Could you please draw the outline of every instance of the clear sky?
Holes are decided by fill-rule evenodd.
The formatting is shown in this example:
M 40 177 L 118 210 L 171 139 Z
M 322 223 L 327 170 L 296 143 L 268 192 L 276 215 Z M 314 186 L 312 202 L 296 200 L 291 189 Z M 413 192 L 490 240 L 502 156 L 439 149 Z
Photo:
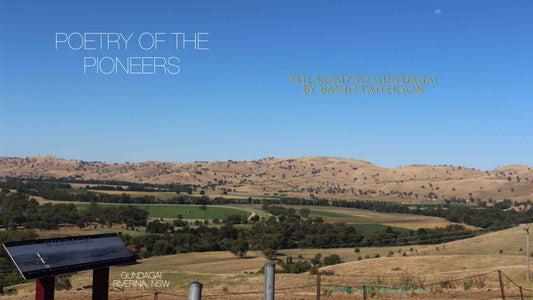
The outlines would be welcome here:
M 533 1 L 363 1 L 351 0 L 317 1 L 71 1 L 0 1 L 0 156 L 54 155 L 62 158 L 112 162 L 159 160 L 173 162 L 259 159 L 265 157 L 333 156 L 366 160 L 384 167 L 414 164 L 451 164 L 484 169 L 513 164 L 533 165 L 533 107 L 531 93 L 533 82 Z M 291 85 L 290 75 L 344 75 L 438 75 L 438 84 L 426 87 L 423 95 L 304 95 L 302 86 Z M 208 32 L 207 51 L 173 50 L 169 41 L 157 50 L 143 51 L 132 45 L 126 50 L 70 50 L 62 44 L 55 50 L 56 32 L 115 32 L 123 34 L 149 32 Z M 175 75 L 83 74 L 84 56 L 123 58 L 137 56 L 179 57 L 180 74 Z

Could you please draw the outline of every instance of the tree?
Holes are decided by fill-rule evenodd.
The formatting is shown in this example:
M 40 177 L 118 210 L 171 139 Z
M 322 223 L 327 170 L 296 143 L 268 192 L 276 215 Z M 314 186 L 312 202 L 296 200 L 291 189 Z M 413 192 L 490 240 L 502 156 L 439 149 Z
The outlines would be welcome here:
M 248 251 L 249 247 L 249 245 L 247 241 L 240 239 L 236 239 L 238 240 L 234 240 L 231 244 L 230 252 L 236 256 L 237 256 L 240 258 L 242 258 L 246 256 L 246 252 Z
M 279 244 L 280 234 L 267 234 L 269 233 L 262 235 L 260 242 L 259 241 L 259 246 L 261 250 L 267 259 L 274 259 L 276 256 L 276 251 L 279 247 L 280 245 Z
M 277 223 L 277 220 L 275 216 L 270 216 L 265 222 L 266 225 L 273 225 Z
M 306 218 L 308 217 L 310 213 L 310 209 L 308 208 L 303 208 L 301 209 L 300 210 L 300 215 L 302 218 Z
M 203 205 L 202 205 L 198 208 L 201 210 L 205 212 L 207 210 L 207 206 L 205 204 Z
M 320 253 L 317 253 L 313 259 L 311 259 L 311 264 L 314 266 L 320 267 L 322 265 L 321 261 L 321 257 L 322 257 Z
M 266 249 L 262 249 L 262 251 L 265 256 L 268 260 L 272 260 L 276 259 L 276 251 L 270 248 L 264 248 Z
M 247 219 L 243 216 L 239 214 L 231 214 L 233 215 L 228 215 L 224 217 L 223 223 L 232 225 L 235 224 L 241 224 L 246 223 Z
M 153 248 L 152 255 L 157 256 L 164 255 L 173 254 L 174 250 L 174 248 L 168 241 L 164 240 L 159 240 L 154 244 Z
M 335 254 L 331 254 L 333 255 L 327 256 L 324 259 L 324 265 L 326 266 L 338 264 L 342 262 L 342 261 L 339 255 Z

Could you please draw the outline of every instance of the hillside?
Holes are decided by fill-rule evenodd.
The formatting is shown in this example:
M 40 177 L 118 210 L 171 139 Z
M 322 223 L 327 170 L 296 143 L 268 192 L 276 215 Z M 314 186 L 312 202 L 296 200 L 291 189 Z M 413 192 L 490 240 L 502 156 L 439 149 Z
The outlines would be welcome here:
M 444 278 L 459 278 L 475 274 L 480 274 L 498 270 L 502 270 L 521 284 L 525 284 L 526 266 L 526 236 L 523 225 L 508 229 L 482 235 L 476 237 L 437 245 L 419 246 L 415 247 L 416 252 L 408 251 L 406 257 L 401 256 L 397 253 L 400 248 L 404 252 L 407 247 L 390 247 L 386 249 L 394 252 L 394 256 L 358 261 L 348 261 L 342 264 L 326 267 L 321 270 L 334 272 L 336 275 L 351 276 L 362 274 L 386 277 L 395 276 L 404 272 L 427 278 L 427 282 L 434 282 Z M 362 256 L 369 252 L 373 253 L 371 248 L 364 248 L 361 252 Z M 496 276 L 490 276 L 492 282 L 496 282 Z
M 203 186 L 210 195 L 220 195 L 225 191 L 234 196 L 276 196 L 315 197 L 333 199 L 370 199 L 393 200 L 407 202 L 440 202 L 449 197 L 500 201 L 506 198 L 516 201 L 533 200 L 533 170 L 530 166 L 512 165 L 488 171 L 483 171 L 457 166 L 435 166 L 417 165 L 395 168 L 383 168 L 362 160 L 322 157 L 304 157 L 292 159 L 267 158 L 255 161 L 231 161 L 176 163 L 150 161 L 139 163 L 107 163 L 60 159 L 55 157 L 28 157 L 26 158 L 8 158 L 0 160 L 0 176 L 48 177 L 70 177 L 80 179 L 114 180 L 163 184 L 168 183 L 193 184 Z
M 525 233 L 522 225 L 505 230 L 491 233 L 472 238 L 441 244 L 386 247 L 374 247 L 362 248 L 356 253 L 353 248 L 319 249 L 289 249 L 278 251 L 282 260 L 289 256 L 309 261 L 319 252 L 323 257 L 333 254 L 339 255 L 343 263 L 322 268 L 322 288 L 330 290 L 335 284 L 359 288 L 365 283 L 372 285 L 383 283 L 387 286 L 393 286 L 418 283 L 427 286 L 429 291 L 416 294 L 406 293 L 404 298 L 429 299 L 476 299 L 499 298 L 499 285 L 496 270 L 501 270 L 519 284 L 526 286 L 526 250 Z M 236 299 L 257 299 L 261 296 L 264 282 L 264 275 L 256 272 L 267 262 L 262 253 L 258 251 L 248 251 L 246 259 L 239 259 L 228 251 L 184 253 L 140 259 L 137 265 L 111 267 L 110 281 L 121 279 L 122 272 L 162 272 L 162 279 L 172 282 L 169 288 L 152 288 L 148 289 L 129 287 L 122 292 L 112 288 L 109 299 L 122 299 L 137 297 L 144 299 L 153 299 L 153 292 L 157 290 L 170 295 L 186 295 L 188 286 L 191 281 L 197 280 L 204 284 L 204 294 Z M 277 296 L 283 299 L 314 299 L 316 276 L 307 272 L 299 274 L 284 274 L 277 272 L 276 279 Z M 76 290 L 90 283 L 92 272 L 86 271 L 73 274 L 72 281 L 73 290 L 67 291 L 56 291 L 57 299 L 70 299 L 90 296 L 90 290 Z M 19 295 L 4 297 L 13 300 L 26 299 L 34 293 L 34 282 L 29 282 L 16 286 Z M 464 289 L 461 278 L 480 274 L 488 274 L 480 277 L 483 288 Z M 324 299 L 360 299 L 359 294 L 349 294 L 340 292 Z M 447 281 L 445 280 L 457 280 L 451 285 L 431 287 L 431 283 Z M 507 282 L 505 287 L 507 295 L 516 294 L 518 290 Z M 397 295 L 391 294 L 388 298 L 380 295 L 379 299 L 398 299 Z M 164 295 L 161 299 L 176 299 Z

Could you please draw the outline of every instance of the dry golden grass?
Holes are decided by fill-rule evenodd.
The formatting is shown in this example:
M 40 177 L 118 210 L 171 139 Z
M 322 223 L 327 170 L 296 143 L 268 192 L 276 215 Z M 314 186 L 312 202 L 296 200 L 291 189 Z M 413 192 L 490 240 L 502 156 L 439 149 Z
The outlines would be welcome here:
M 213 190 L 207 190 L 209 196 L 220 196 L 223 189 L 230 189 L 229 197 L 260 197 L 265 194 L 301 197 L 310 197 L 310 193 L 320 198 L 339 199 L 373 199 L 431 203 L 430 192 L 438 195 L 438 202 L 447 197 L 469 198 L 471 193 L 474 198 L 501 200 L 507 198 L 520 201 L 533 200 L 533 168 L 526 166 L 514 165 L 488 171 L 482 171 L 455 166 L 420 166 L 416 165 L 389 169 L 380 167 L 364 161 L 339 158 L 317 157 L 304 157 L 293 159 L 268 158 L 256 161 L 195 162 L 191 163 L 148 162 L 123 164 L 113 163 L 83 162 L 52 157 L 30 157 L 26 158 L 0 160 L 0 176 L 22 176 L 37 177 L 42 175 L 59 177 L 78 176 L 85 179 L 119 180 L 135 182 L 196 184 L 201 185 L 217 182 L 221 180 L 227 182 Z M 367 193 L 361 195 L 358 190 Z
M 368 255 L 374 257 L 377 253 L 382 257 L 375 259 L 365 259 L 361 261 L 353 261 L 338 265 L 322 268 L 334 272 L 339 275 L 353 275 L 362 274 L 376 276 L 391 276 L 400 272 L 407 272 L 435 280 L 450 275 L 458 277 L 488 272 L 496 270 L 501 270 L 518 282 L 525 284 L 526 264 L 526 250 L 525 231 L 520 226 L 505 230 L 487 234 L 472 238 L 437 245 L 417 246 L 410 252 L 410 246 L 379 248 L 361 248 L 361 257 Z M 390 250 L 395 254 L 391 257 L 384 257 Z M 407 257 L 401 255 L 406 251 Z M 492 281 L 497 278 L 493 276 Z
M 414 230 L 421 228 L 445 227 L 449 225 L 458 224 L 447 221 L 443 218 L 426 216 L 405 214 L 385 213 L 375 212 L 367 210 L 347 208 L 334 208 L 314 207 L 311 209 L 316 210 L 347 215 L 355 217 L 355 219 L 329 218 L 325 217 L 330 221 L 342 221 L 352 223 L 365 224 L 381 224 L 390 226 L 401 227 Z M 480 229 L 476 227 L 468 225 L 462 225 L 467 228 L 472 229 Z
M 292 255 L 295 260 L 301 255 L 304 260 L 309 260 L 320 252 L 323 257 L 332 254 L 339 254 L 345 263 L 333 266 L 324 267 L 320 271 L 331 271 L 334 275 L 322 275 L 323 292 L 336 284 L 358 288 L 365 283 L 372 284 L 382 282 L 389 286 L 396 286 L 408 280 L 412 283 L 422 282 L 426 285 L 437 282 L 498 270 L 502 270 L 515 281 L 525 285 L 525 235 L 521 226 L 464 240 L 437 245 L 385 247 L 381 248 L 360 248 L 360 253 L 355 253 L 353 248 L 333 249 L 298 249 L 282 250 L 280 258 L 284 260 L 287 255 Z M 255 273 L 266 261 L 260 252 L 250 251 L 247 259 L 240 259 L 227 252 L 214 252 L 190 253 L 156 257 L 141 260 L 135 265 L 111 268 L 111 281 L 120 279 L 121 272 L 163 272 L 163 280 L 171 280 L 171 287 L 156 289 L 168 294 L 187 295 L 188 283 L 197 280 L 204 284 L 204 295 L 226 295 L 224 299 L 258 299 L 262 297 L 263 275 Z M 418 299 L 450 298 L 457 299 L 477 299 L 498 296 L 497 273 L 492 273 L 484 277 L 485 288 L 476 288 L 464 291 L 461 279 L 451 288 L 406 294 L 401 298 Z M 314 299 L 316 277 L 307 273 L 302 274 L 276 274 L 276 288 L 294 288 L 276 293 L 279 299 Z M 147 289 L 129 287 L 123 292 L 112 291 L 110 299 L 121 299 L 135 295 L 148 295 L 145 299 L 153 299 L 155 288 Z M 33 295 L 34 283 L 29 283 L 17 286 L 19 294 L 4 299 L 28 299 Z M 72 284 L 74 289 L 90 284 L 91 280 L 91 271 L 78 273 L 72 277 Z M 57 291 L 57 299 L 78 299 L 89 295 L 88 291 Z M 361 295 L 353 294 L 337 293 L 324 299 L 353 299 Z M 374 257 L 378 253 L 382 258 L 357 260 L 358 255 Z M 231 293 L 250 292 L 254 291 L 258 294 L 240 295 L 230 295 Z M 379 296 L 383 299 L 397 299 L 397 295 Z M 506 288 L 509 293 L 516 292 L 507 281 Z M 170 296 L 161 295 L 159 299 L 171 299 Z M 394 252 L 391 257 L 385 257 L 390 251 Z M 401 256 L 405 252 L 408 256 Z

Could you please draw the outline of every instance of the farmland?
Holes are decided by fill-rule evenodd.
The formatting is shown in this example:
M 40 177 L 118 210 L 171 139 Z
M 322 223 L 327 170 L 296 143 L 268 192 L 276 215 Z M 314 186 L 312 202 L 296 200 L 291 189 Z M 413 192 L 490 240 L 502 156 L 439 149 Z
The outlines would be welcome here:
M 253 211 L 234 207 L 218 206 L 207 206 L 205 210 L 202 210 L 200 205 L 176 205 L 170 204 L 166 205 L 152 204 L 132 204 L 135 206 L 148 210 L 150 219 L 151 218 L 177 219 L 180 214 L 183 219 L 204 220 L 222 219 L 227 216 L 237 214 L 248 217 L 253 213 Z M 85 203 L 75 203 L 75 205 L 81 208 L 83 207 L 87 207 L 91 204 Z M 98 205 L 107 206 L 119 206 L 123 204 L 108 204 L 104 203 Z

